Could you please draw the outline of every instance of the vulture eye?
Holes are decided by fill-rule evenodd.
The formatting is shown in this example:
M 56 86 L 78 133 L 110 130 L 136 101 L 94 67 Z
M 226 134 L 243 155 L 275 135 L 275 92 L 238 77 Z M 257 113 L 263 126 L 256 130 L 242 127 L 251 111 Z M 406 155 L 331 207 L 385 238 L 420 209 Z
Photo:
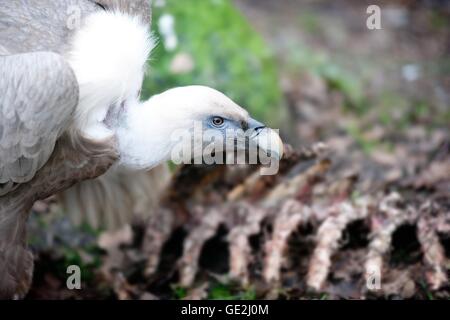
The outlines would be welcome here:
M 212 118 L 212 122 L 214 126 L 219 127 L 221 127 L 224 123 L 224 119 L 222 117 L 216 116 Z

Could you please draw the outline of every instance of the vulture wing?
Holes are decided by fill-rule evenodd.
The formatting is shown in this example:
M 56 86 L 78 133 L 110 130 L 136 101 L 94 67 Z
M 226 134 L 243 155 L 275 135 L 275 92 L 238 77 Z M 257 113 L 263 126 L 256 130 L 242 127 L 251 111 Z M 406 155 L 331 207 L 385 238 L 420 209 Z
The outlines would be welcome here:
M 95 228 L 102 226 L 108 230 L 116 230 L 131 222 L 135 219 L 144 219 L 150 215 L 155 210 L 164 191 L 170 179 L 170 172 L 167 164 L 162 164 L 147 172 L 134 172 L 125 171 L 120 168 L 112 168 L 105 174 L 93 180 L 86 180 L 76 185 L 60 194 L 60 198 L 68 215 L 75 224 L 80 224 L 85 221 Z
M 69 67 L 60 57 L 54 54 L 38 53 L 29 53 L 39 51 L 52 51 L 63 55 L 67 52 L 71 37 L 79 22 L 93 12 L 100 10 L 117 10 L 140 16 L 144 22 L 151 23 L 151 0 L 62 0 L 56 1 L 22 0 L 20 1 L 4 1 L 0 7 L 0 185 L 0 196 L 5 195 L 21 182 L 29 180 L 48 159 L 53 149 L 56 140 L 66 128 L 78 96 L 78 86 Z M 148 172 L 123 172 L 119 170 L 110 170 L 107 174 L 96 179 L 83 182 L 62 193 L 62 198 L 69 214 L 75 222 L 87 221 L 94 226 L 104 225 L 111 229 L 119 227 L 125 222 L 129 222 L 133 215 L 146 215 L 157 202 L 157 197 L 163 189 L 168 180 L 169 173 L 168 166 L 164 164 Z M 38 103 L 30 103 L 39 96 Z M 12 119 L 7 119 L 6 112 Z M 18 55 L 1 57 L 13 54 Z
M 87 0 L 67 0 L 49 1 L 35 0 L 3 1 L 0 1 L 0 55 L 24 53 L 40 51 L 49 51 L 64 54 L 68 49 L 69 41 L 73 33 L 82 22 L 83 19 L 91 13 L 103 9 L 95 1 Z
M 79 27 L 83 20 L 90 14 L 99 10 L 117 10 L 141 17 L 144 22 L 150 23 L 151 17 L 151 0 L 63 0 L 53 1 L 31 0 L 23 0 L 19 1 L 0 1 L 0 55 L 10 53 L 23 53 L 35 51 L 50 51 L 62 54 L 68 50 L 69 41 L 74 31 Z
M 53 151 L 56 141 L 66 129 L 70 123 L 72 115 L 78 103 L 78 83 L 72 70 L 65 60 L 58 54 L 49 52 L 37 52 L 5 56 L 0 56 L 0 197 L 14 189 L 17 185 L 30 181 L 38 170 L 47 162 Z

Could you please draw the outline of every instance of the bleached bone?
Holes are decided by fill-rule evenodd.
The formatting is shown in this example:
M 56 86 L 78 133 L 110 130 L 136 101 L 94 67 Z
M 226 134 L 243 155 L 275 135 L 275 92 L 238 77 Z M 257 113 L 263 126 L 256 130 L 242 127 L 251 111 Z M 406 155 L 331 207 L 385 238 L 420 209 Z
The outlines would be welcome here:
M 331 258 L 333 254 L 339 247 L 339 242 L 346 227 L 354 221 L 366 218 L 368 215 L 368 201 L 364 198 L 354 205 L 347 201 L 336 204 L 329 208 L 330 211 L 329 216 L 320 226 L 317 233 L 317 245 L 311 259 L 307 276 L 307 285 L 317 291 L 322 289 L 328 275 L 331 264 Z
M 229 274 L 231 278 L 236 279 L 243 285 L 248 285 L 249 281 L 248 267 L 251 257 L 251 249 L 249 239 L 252 236 L 259 233 L 261 229 L 261 222 L 268 215 L 268 210 L 267 210 L 248 205 L 242 208 L 244 212 L 242 212 L 245 216 L 244 221 L 230 229 L 231 230 L 227 238 L 229 243 L 230 257 L 230 270 Z
M 154 214 L 147 220 L 145 235 L 142 247 L 143 252 L 148 258 L 144 272 L 147 278 L 155 273 L 160 261 L 160 256 L 164 243 L 168 240 L 173 229 L 174 221 L 174 216 L 170 210 L 161 208 L 154 212 Z
M 309 208 L 294 200 L 287 200 L 284 204 L 280 212 L 275 216 L 273 232 L 271 239 L 265 243 L 264 249 L 265 253 L 263 276 L 266 282 L 275 282 L 280 280 L 280 271 L 283 260 L 284 253 L 286 249 L 290 235 L 297 229 L 300 224 L 308 221 L 311 214 Z
M 212 209 L 203 216 L 198 226 L 192 229 L 184 242 L 183 254 L 179 262 L 180 268 L 180 284 L 185 287 L 191 286 L 195 279 L 198 269 L 199 260 L 202 249 L 206 241 L 207 241 L 215 235 L 220 224 L 224 222 L 224 216 L 223 212 L 215 209 Z
M 445 284 L 448 282 L 445 266 L 446 259 L 444 249 L 436 233 L 436 228 L 429 216 L 424 214 L 424 211 L 431 207 L 431 203 L 427 201 L 421 208 L 422 213 L 417 225 L 417 236 L 422 248 L 424 263 L 427 268 L 426 275 L 427 280 L 432 290 L 438 290 Z
M 393 192 L 381 200 L 378 209 L 381 215 L 373 215 L 371 222 L 372 239 L 370 243 L 365 264 L 365 279 L 367 284 L 376 272 L 381 276 L 383 269 L 383 257 L 391 248 L 392 237 L 395 231 L 404 223 L 412 221 L 415 216 L 414 212 L 411 208 L 402 210 L 397 208 L 397 204 L 402 202 L 403 200 L 399 194 L 395 192 Z M 377 288 L 368 288 L 370 290 Z

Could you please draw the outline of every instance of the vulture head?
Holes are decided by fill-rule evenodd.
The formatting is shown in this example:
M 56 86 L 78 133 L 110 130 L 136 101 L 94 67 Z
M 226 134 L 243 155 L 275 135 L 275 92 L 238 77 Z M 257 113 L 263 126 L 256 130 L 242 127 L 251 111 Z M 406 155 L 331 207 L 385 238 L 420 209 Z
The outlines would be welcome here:
M 202 150 L 209 145 L 209 150 L 233 151 L 246 148 L 252 144 L 275 157 L 279 158 L 282 153 L 282 144 L 277 134 L 263 124 L 250 117 L 248 112 L 219 91 L 205 86 L 186 86 L 168 90 L 152 97 L 146 102 L 124 107 L 123 121 L 118 125 L 117 132 L 121 157 L 121 163 L 125 166 L 136 169 L 151 168 L 163 161 L 169 160 L 176 151 L 188 153 L 183 155 L 183 159 L 188 161 L 196 155 L 202 155 Z

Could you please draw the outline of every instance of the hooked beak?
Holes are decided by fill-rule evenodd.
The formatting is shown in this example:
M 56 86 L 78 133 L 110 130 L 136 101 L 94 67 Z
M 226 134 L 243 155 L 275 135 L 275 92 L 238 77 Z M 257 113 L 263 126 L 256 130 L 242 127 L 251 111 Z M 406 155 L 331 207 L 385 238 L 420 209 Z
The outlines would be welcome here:
M 264 124 L 256 120 L 251 118 L 248 122 L 248 129 L 255 132 L 250 136 L 250 140 L 253 142 L 269 156 L 278 160 L 282 159 L 283 151 L 283 143 L 278 133 L 274 130 L 265 126 Z

